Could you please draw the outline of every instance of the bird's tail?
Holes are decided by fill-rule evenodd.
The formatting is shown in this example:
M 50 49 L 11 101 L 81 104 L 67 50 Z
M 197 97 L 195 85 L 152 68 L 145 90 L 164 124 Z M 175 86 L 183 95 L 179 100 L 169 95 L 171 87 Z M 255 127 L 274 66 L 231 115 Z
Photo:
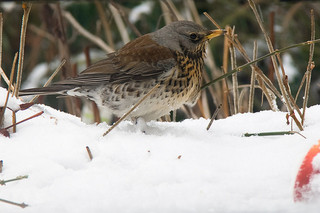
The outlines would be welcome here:
M 56 94 L 62 95 L 66 95 L 67 91 L 74 88 L 75 87 L 73 87 L 69 85 L 51 85 L 53 86 L 39 88 L 35 88 L 20 90 L 19 92 L 19 96 L 34 95 L 58 95 Z

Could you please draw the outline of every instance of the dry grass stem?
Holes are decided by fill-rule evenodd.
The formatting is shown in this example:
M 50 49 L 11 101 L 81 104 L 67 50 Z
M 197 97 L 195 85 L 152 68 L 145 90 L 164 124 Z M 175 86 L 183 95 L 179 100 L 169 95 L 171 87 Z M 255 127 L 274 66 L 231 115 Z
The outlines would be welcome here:
M 3 160 L 0 160 L 0 173 L 2 173 L 3 167 Z
M 261 69 L 253 63 L 251 63 L 252 61 L 249 57 L 242 45 L 236 36 L 234 36 L 234 41 L 227 33 L 226 36 L 232 44 L 236 47 L 247 62 L 250 63 L 251 68 L 253 68 L 254 69 L 256 74 L 260 77 L 258 82 L 260 85 L 264 94 L 266 97 L 271 109 L 273 110 L 277 110 L 278 109 L 275 105 L 276 103 L 274 100 L 274 95 L 269 92 L 271 91 L 276 94 L 280 99 L 282 97 L 268 77 L 266 76 L 265 75 Z M 270 89 L 269 91 L 266 86 L 261 84 L 266 84 Z M 237 69 L 236 67 L 235 71 Z
M 216 109 L 212 116 L 210 121 L 206 129 L 209 130 L 212 125 L 212 124 L 214 120 L 218 114 L 222 106 L 222 104 L 220 104 Z
M 234 114 L 237 114 L 239 111 L 239 105 L 240 107 L 239 99 L 238 82 L 237 73 L 233 73 L 235 74 L 232 74 L 233 93 Z M 231 42 L 229 45 L 230 57 L 231 65 L 231 69 L 236 69 L 237 66 L 236 61 L 236 57 L 235 48 L 233 44 Z M 231 29 L 229 26 L 227 29 L 227 33 L 232 39 L 233 41 L 234 36 L 234 32 L 235 28 Z
M 18 93 L 20 89 L 21 84 L 23 67 L 24 57 L 25 42 L 27 25 L 30 12 L 31 11 L 32 3 L 28 2 L 23 2 L 22 5 L 23 11 L 24 11 L 22 19 L 22 24 L 20 38 L 19 54 L 18 61 L 17 73 L 17 77 L 14 94 L 17 98 L 18 97 Z
M 143 36 L 142 35 L 138 29 L 130 22 L 128 17 L 123 8 L 120 4 L 116 3 L 113 1 L 111 1 L 111 3 L 118 11 L 124 21 L 129 28 L 130 26 L 130 29 L 134 32 L 137 37 Z
M 220 25 L 206 12 L 202 13 L 215 25 L 218 29 L 221 29 Z
M 93 157 L 92 153 L 89 147 L 87 145 L 86 148 L 90 161 L 92 161 Z
M 302 118 L 302 114 L 299 107 L 297 105 L 291 93 L 291 90 L 289 84 L 288 77 L 285 73 L 284 67 L 282 61 L 280 57 L 280 54 L 276 54 L 281 69 L 283 74 L 283 83 L 289 99 L 290 99 L 290 104 L 292 104 L 291 108 L 292 106 L 298 113 L 300 117 L 301 118 Z
M 43 87 L 47 87 L 52 81 L 54 77 L 58 74 L 61 69 L 66 62 L 66 59 L 63 59 L 59 66 L 56 69 L 46 82 Z M 30 103 L 32 103 L 36 101 L 39 96 L 40 95 L 36 95 L 36 96 L 32 98 L 29 102 Z
M 8 86 L 10 85 L 10 82 L 10 81 L 3 70 L 2 69 L 0 66 L 0 73 L 2 77 Z M 11 85 L 12 86 L 10 86 L 12 91 L 14 91 L 14 88 L 12 84 Z
M 135 104 L 132 108 L 119 119 L 118 120 L 118 121 L 111 126 L 103 135 L 104 136 L 105 136 L 111 131 L 122 121 L 134 110 L 149 96 L 160 86 L 160 84 L 156 84 L 148 93 Z
M 233 73 L 241 71 L 245 68 L 252 65 L 253 64 L 271 56 L 271 55 L 275 55 L 276 53 L 280 53 L 288 51 L 288 50 L 293 48 L 300 47 L 312 44 L 320 43 L 320 39 L 314 39 L 316 40 L 302 42 L 300 43 L 291 45 L 281 49 L 278 49 L 272 52 L 258 58 L 259 59 L 253 60 L 243 65 L 239 66 L 235 69 L 228 72 L 229 73 L 224 74 L 213 80 L 205 84 L 200 88 L 203 89 L 204 89 L 213 84 L 223 79 L 232 75 Z
M 54 36 L 46 31 L 40 28 L 33 24 L 30 24 L 29 27 L 30 31 L 31 30 L 38 35 L 40 35 L 42 37 L 46 38 L 50 41 L 54 43 L 55 41 L 56 43 L 56 40 Z
M 301 121 L 302 125 L 304 124 L 305 116 L 306 109 L 309 97 L 310 86 L 311 82 L 311 77 L 312 71 L 315 66 L 313 61 L 314 49 L 314 43 L 313 43 L 311 44 L 310 45 L 309 54 L 309 58 L 307 68 L 307 70 L 305 74 L 306 76 L 306 83 L 304 95 L 303 108 L 302 113 L 302 117 Z M 311 41 L 315 39 L 315 24 L 314 15 L 314 11 L 312 8 L 310 12 L 311 18 Z
M 162 3 L 166 6 L 166 10 L 163 10 L 164 13 L 166 11 L 169 16 L 170 14 L 170 22 L 167 23 L 169 23 L 175 21 L 181 20 L 183 19 L 176 8 L 175 7 L 173 3 L 171 2 L 173 1 L 167 0 L 162 0 L 161 3 Z M 164 9 L 163 7 L 162 9 Z
M 223 91 L 222 96 L 223 110 L 226 118 L 232 114 L 231 111 L 231 106 L 228 104 L 231 103 L 229 93 L 229 91 L 227 79 L 226 77 L 223 81 L 222 88 L 223 88 L 222 91 Z M 229 42 L 226 36 L 224 38 L 223 58 L 223 63 L 222 68 L 224 73 L 226 74 L 228 69 L 228 65 L 229 51 L 228 52 L 229 46 Z M 228 27 L 230 26 L 226 26 L 226 29 L 230 28 Z
M 250 82 L 249 99 L 248 108 L 248 112 L 253 112 L 254 99 L 255 87 L 255 83 L 256 77 L 255 70 L 252 66 L 251 69 L 251 77 Z M 255 60 L 257 59 L 258 47 L 256 39 L 254 42 L 253 55 L 253 60 Z
M 120 33 L 120 35 L 124 44 L 128 43 L 130 40 L 128 32 L 126 29 L 125 25 L 118 11 L 115 6 L 111 3 L 109 3 L 109 8 L 114 18 L 116 24 Z
M 286 92 L 287 93 L 283 95 L 287 95 L 287 97 L 285 97 L 287 104 L 288 105 L 286 105 L 289 112 L 289 116 L 294 120 L 298 127 L 302 132 L 303 128 L 300 122 L 296 117 L 293 109 L 294 106 L 297 111 L 301 117 L 301 113 L 300 110 L 295 103 L 293 98 L 291 94 L 290 87 L 289 87 L 287 75 L 285 75 L 284 67 L 283 66 L 280 56 L 280 54 L 276 54 L 278 60 L 283 73 L 283 82 L 282 82 L 285 88 Z
M 10 77 L 10 81 L 8 87 L 8 89 L 5 102 L 4 106 L 2 106 L 2 109 L 0 111 L 0 127 L 2 127 L 3 123 L 4 115 L 7 105 L 9 99 L 10 91 L 11 93 L 11 88 L 12 84 L 15 71 L 15 66 L 17 59 L 18 53 L 16 53 L 14 58 L 11 72 Z
M 108 22 L 107 16 L 104 8 L 100 0 L 94 0 L 94 2 L 96 6 L 97 11 L 100 18 L 100 20 L 102 24 L 105 36 L 107 40 L 107 42 L 112 49 L 115 49 L 115 46 L 112 37 L 112 35 L 109 23 Z
M 186 8 L 190 8 L 188 9 L 190 10 L 195 22 L 202 25 L 202 21 L 201 20 L 197 9 L 194 1 L 192 0 L 188 0 L 184 1 L 184 2 L 186 6 Z
M 36 114 L 31 116 L 16 123 L 13 123 L 13 124 L 9 126 L 4 128 L 4 129 L 8 130 L 7 129 L 11 128 L 15 128 L 17 125 L 29 120 L 39 116 L 44 113 L 43 112 L 42 110 L 41 112 L 37 113 Z M 15 115 L 15 112 L 13 112 L 14 114 L 12 115 Z
M 112 48 L 108 45 L 100 38 L 94 35 L 82 27 L 71 14 L 71 13 L 65 11 L 64 10 L 63 15 L 72 26 L 82 35 L 95 44 L 102 49 L 108 53 L 114 52 L 114 49 Z
M 22 208 L 24 208 L 28 206 L 27 204 L 23 203 L 18 203 L 3 199 L 0 198 L 0 201 L 6 203 L 13 205 L 18 206 Z
M 301 124 L 297 119 L 291 106 L 293 105 L 290 101 L 290 99 L 289 99 L 281 78 L 280 71 L 279 73 L 278 64 L 275 55 L 272 55 L 271 58 L 276 75 L 277 79 L 283 99 L 284 99 L 284 103 L 287 108 L 287 109 L 292 117 L 296 123 L 298 127 L 302 132 L 303 128 Z M 255 3 L 254 4 L 253 0 L 248 0 L 249 4 L 255 15 L 259 25 L 264 35 L 268 48 L 270 53 L 274 51 L 272 43 L 262 23 L 262 21 L 260 16 L 257 11 Z

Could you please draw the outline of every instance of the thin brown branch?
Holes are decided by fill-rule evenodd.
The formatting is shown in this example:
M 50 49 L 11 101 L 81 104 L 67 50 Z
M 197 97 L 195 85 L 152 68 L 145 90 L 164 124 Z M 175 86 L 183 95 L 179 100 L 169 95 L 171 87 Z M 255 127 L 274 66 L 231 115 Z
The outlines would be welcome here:
M 314 44 L 311 44 L 310 46 L 309 53 L 309 57 L 307 69 L 306 74 L 306 84 L 305 89 L 303 106 L 301 123 L 304 124 L 305 116 L 305 114 L 308 102 L 309 96 L 310 87 L 311 81 L 311 77 L 312 71 L 315 66 L 313 61 L 314 49 Z M 314 11 L 313 8 L 310 12 L 311 18 L 311 40 L 314 40 L 315 38 L 315 24 L 314 15 Z
M 168 0 L 164 0 L 160 1 L 163 2 L 167 8 L 171 17 L 171 21 L 178 21 L 179 19 L 175 9 L 174 8 L 173 4 L 170 4 Z
M 130 40 L 129 36 L 128 31 L 127 31 L 123 21 L 118 11 L 115 6 L 111 3 L 109 3 L 109 8 L 113 16 L 119 31 L 121 37 L 124 44 L 128 43 Z
M 103 27 L 105 36 L 107 40 L 107 42 L 112 49 L 115 49 L 115 46 L 112 37 L 111 29 L 110 28 L 110 24 L 108 22 L 106 13 L 101 1 L 97 0 L 94 0 L 95 5 L 98 12 L 99 17 Z
M 15 70 L 15 66 L 17 59 L 18 53 L 16 53 L 14 58 L 11 72 L 10 77 L 10 82 L 9 82 L 7 94 L 4 106 L 2 106 L 2 109 L 0 111 L 0 127 L 2 127 L 3 123 L 4 115 L 7 105 L 9 99 L 9 95 L 11 91 L 11 88 L 13 80 Z
M 130 22 L 128 17 L 120 4 L 116 3 L 112 1 L 111 0 L 111 4 L 118 10 L 120 14 L 127 26 L 129 26 L 131 30 L 135 33 L 135 35 L 139 37 L 142 36 L 142 35 L 138 29 Z
M 20 38 L 19 55 L 18 62 L 17 75 L 17 79 L 15 87 L 14 95 L 17 97 L 18 97 L 18 93 L 20 89 L 21 84 L 23 67 L 24 57 L 25 42 L 27 25 L 30 12 L 31 11 L 32 3 L 28 2 L 25 2 L 21 4 L 24 12 L 22 19 L 22 24 Z
M 218 29 L 221 29 L 220 25 L 206 12 L 202 13 L 215 25 Z
M 92 153 L 89 147 L 87 145 L 86 148 L 90 161 L 92 161 L 93 157 Z
M 65 11 L 64 10 L 63 15 L 70 24 L 82 35 L 98 46 L 102 49 L 108 53 L 114 52 L 114 49 L 112 48 L 108 45 L 100 38 L 94 35 L 82 27 L 71 14 L 71 13 Z
M 251 77 L 250 82 L 249 99 L 248 108 L 248 112 L 253 112 L 254 99 L 255 87 L 255 83 L 256 77 L 255 70 L 252 66 L 251 69 Z M 254 42 L 253 55 L 253 60 L 256 60 L 258 51 L 258 47 L 256 39 Z
M 122 121 L 134 110 L 149 96 L 160 86 L 160 84 L 156 84 L 149 92 L 134 105 L 130 110 L 126 113 L 115 123 L 102 135 L 105 136 L 111 131 Z
M 29 120 L 39 116 L 44 113 L 43 112 L 42 110 L 41 112 L 37 113 L 36 114 L 25 119 L 13 124 L 9 126 L 4 128 L 4 129 L 8 130 L 7 129 L 17 126 L 17 125 Z
M 0 66 L 0 74 L 8 86 L 10 85 L 10 81 L 3 70 L 2 69 Z M 14 91 L 14 88 L 12 84 L 11 86 L 10 86 L 12 91 Z
M 66 62 L 66 59 L 63 59 L 59 66 L 56 69 L 46 82 L 43 87 L 47 87 L 51 82 L 53 79 L 59 72 L 63 66 Z M 32 103 L 36 101 L 39 96 L 40 95 L 36 95 L 36 96 L 32 98 L 29 102 L 30 103 Z
M 2 199 L 0 197 L 0 201 L 6 203 L 13 205 L 18 206 L 22 208 L 24 208 L 28 206 L 28 205 L 24 203 L 20 203 L 14 202 L 8 200 Z
M 277 79 L 283 99 L 284 99 L 284 103 L 290 113 L 290 114 L 296 123 L 299 129 L 302 131 L 303 129 L 300 123 L 301 122 L 296 122 L 298 121 L 295 116 L 292 108 L 292 104 L 291 104 L 282 81 L 281 78 L 280 71 L 279 73 L 278 64 L 275 55 L 272 55 L 271 58 L 276 75 Z M 261 17 L 260 16 L 256 8 L 256 6 L 253 0 L 248 0 L 249 4 L 255 15 L 257 21 L 264 35 L 268 48 L 270 53 L 274 51 L 272 43 L 262 23 Z
M 280 54 L 276 54 L 281 69 L 283 74 L 283 83 L 289 99 L 290 99 L 290 104 L 292 104 L 292 106 L 298 113 L 300 117 L 301 118 L 302 118 L 302 114 L 299 107 L 297 105 L 291 93 L 291 91 L 288 80 L 288 76 L 285 73 L 284 67 L 282 61 L 280 57 Z
M 230 98 L 228 86 L 227 78 L 225 78 L 222 85 L 223 91 L 222 97 L 223 103 L 222 105 L 225 116 L 226 117 L 230 116 L 232 114 L 230 108 L 231 110 L 230 102 L 231 104 Z M 222 67 L 223 71 L 226 75 L 227 72 L 228 66 L 228 57 L 229 50 L 228 52 L 229 47 L 229 43 L 230 44 L 226 36 L 224 38 L 223 58 L 223 63 Z M 226 26 L 226 29 L 230 27 L 228 26 Z
M 233 98 L 234 110 L 234 114 L 236 114 L 239 112 L 239 108 L 240 104 L 239 101 L 239 97 L 238 84 L 237 73 L 235 73 L 232 75 L 233 93 Z M 236 61 L 236 57 L 235 48 L 233 44 L 231 42 L 229 45 L 230 57 L 231 65 L 231 69 L 236 69 L 237 66 Z M 231 36 L 231 38 L 234 38 L 234 32 L 235 28 L 231 29 L 230 26 L 227 31 L 227 34 Z
M 219 112 L 222 106 L 222 104 L 220 104 L 216 109 L 212 116 L 210 121 L 206 129 L 209 130 L 212 124 Z

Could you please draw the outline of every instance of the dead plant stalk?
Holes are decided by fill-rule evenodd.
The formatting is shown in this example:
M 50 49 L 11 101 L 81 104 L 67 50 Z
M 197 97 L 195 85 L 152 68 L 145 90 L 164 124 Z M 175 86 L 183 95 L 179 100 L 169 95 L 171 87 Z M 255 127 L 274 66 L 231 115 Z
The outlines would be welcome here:
M 32 5 L 32 3 L 28 2 L 24 2 L 22 5 L 23 10 L 24 12 L 22 20 L 22 24 L 20 38 L 19 55 L 18 59 L 17 78 L 14 94 L 17 98 L 18 97 L 18 93 L 21 85 L 22 75 L 23 66 L 24 58 L 25 40 L 26 36 L 26 32 L 28 20 Z
M 305 74 L 306 78 L 306 84 L 305 89 L 303 106 L 301 123 L 304 124 L 305 116 L 306 109 L 309 97 L 310 86 L 311 82 L 311 77 L 312 71 L 314 67 L 313 57 L 314 53 L 314 43 L 312 43 L 311 45 L 310 43 L 309 58 L 307 68 L 307 70 Z M 310 13 L 311 15 L 311 41 L 315 39 L 315 23 L 314 14 L 314 10 L 312 9 Z
M 287 95 L 285 88 L 281 79 L 281 76 L 278 67 L 278 63 L 277 63 L 275 55 L 272 55 L 271 58 L 276 75 L 277 79 L 280 89 L 282 96 L 284 100 L 284 103 L 290 113 L 290 116 L 292 116 L 298 127 L 302 132 L 303 128 L 300 122 L 296 119 L 293 111 L 291 107 L 293 105 Z M 270 53 L 274 51 L 272 43 L 262 23 L 261 17 L 260 16 L 258 12 L 255 4 L 253 0 L 248 0 L 250 6 L 254 13 L 258 23 L 264 35 L 268 48 Z

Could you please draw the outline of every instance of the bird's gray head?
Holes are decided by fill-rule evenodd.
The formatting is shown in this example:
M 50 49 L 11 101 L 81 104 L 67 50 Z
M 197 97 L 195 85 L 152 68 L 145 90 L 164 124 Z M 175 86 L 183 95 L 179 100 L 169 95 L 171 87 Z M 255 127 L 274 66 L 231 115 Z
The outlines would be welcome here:
M 187 51 L 188 52 L 194 52 L 205 51 L 205 45 L 207 41 L 214 37 L 221 35 L 223 32 L 223 30 L 209 30 L 193 22 L 189 21 L 176 21 L 178 22 L 173 22 L 166 26 L 150 34 L 152 38 L 156 42 L 161 45 L 169 48 L 175 51 L 183 52 Z

